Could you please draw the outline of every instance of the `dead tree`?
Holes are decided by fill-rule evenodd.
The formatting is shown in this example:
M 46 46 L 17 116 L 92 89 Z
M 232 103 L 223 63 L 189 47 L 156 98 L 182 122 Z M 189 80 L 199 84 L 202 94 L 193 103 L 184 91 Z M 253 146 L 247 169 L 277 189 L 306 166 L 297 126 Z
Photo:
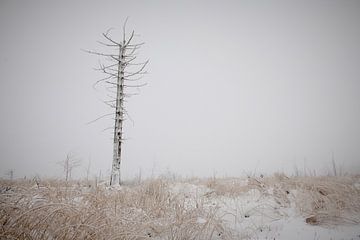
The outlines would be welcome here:
M 70 153 L 68 153 L 66 157 L 63 161 L 57 163 L 60 164 L 63 168 L 63 170 L 65 174 L 65 180 L 67 181 L 71 178 L 72 170 L 80 165 L 81 160 L 75 158 L 74 154 Z
M 145 68 L 148 63 L 148 60 L 143 62 L 136 62 L 139 48 L 145 43 L 133 43 L 135 36 L 134 30 L 128 36 L 126 33 L 126 21 L 124 23 L 121 41 L 114 40 L 110 35 L 110 30 L 102 34 L 104 40 L 97 42 L 106 48 L 106 52 L 86 51 L 89 53 L 103 57 L 106 64 L 100 63 L 100 67 L 96 69 L 105 74 L 105 77 L 97 81 L 94 85 L 95 86 L 100 83 L 106 84 L 108 90 L 112 93 L 110 101 L 104 101 L 107 105 L 114 109 L 114 112 L 104 115 L 105 116 L 113 115 L 115 122 L 113 127 L 114 131 L 113 142 L 113 157 L 111 174 L 110 179 L 110 185 L 119 185 L 121 182 L 121 174 L 120 170 L 121 162 L 122 144 L 124 140 L 123 135 L 123 130 L 124 120 L 129 116 L 124 106 L 125 99 L 138 93 L 130 89 L 137 90 L 147 83 L 139 83 L 144 74 L 146 74 Z
M 5 174 L 8 175 L 10 180 L 12 181 L 14 178 L 14 171 L 15 170 L 11 169 Z

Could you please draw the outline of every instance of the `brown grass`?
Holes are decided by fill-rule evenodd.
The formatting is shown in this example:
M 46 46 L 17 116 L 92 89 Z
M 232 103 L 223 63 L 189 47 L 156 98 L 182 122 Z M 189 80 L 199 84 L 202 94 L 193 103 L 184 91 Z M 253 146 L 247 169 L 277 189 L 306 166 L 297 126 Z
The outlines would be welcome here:
M 219 196 L 238 197 L 245 194 L 252 189 L 256 189 L 260 191 L 264 197 L 270 197 L 274 199 L 278 206 L 288 208 L 293 204 L 300 215 L 302 215 L 307 223 L 314 225 L 328 225 L 328 226 L 347 223 L 352 224 L 360 224 L 360 176 L 322 176 L 318 177 L 314 176 L 289 177 L 284 174 L 274 174 L 273 176 L 267 177 L 249 177 L 246 179 L 220 179 L 212 178 L 202 183 L 214 191 L 211 192 Z M 244 180 L 248 183 L 244 185 Z
M 167 180 L 157 179 L 132 187 L 123 187 L 119 189 L 111 189 L 105 186 L 93 188 L 85 187 L 80 184 L 66 184 L 60 181 L 51 181 L 43 182 L 38 186 L 31 181 L 1 182 L 0 224 L 1 228 L 0 239 L 143 239 L 213 239 L 215 235 L 224 234 L 225 229 L 222 225 L 221 220 L 216 217 L 216 210 L 204 208 L 200 203 L 193 207 L 184 207 L 186 199 L 180 195 L 172 195 L 169 190 Z M 199 218 L 207 220 L 204 222 L 198 222 Z
M 297 191 L 295 202 L 298 209 L 306 218 L 309 223 L 315 225 L 332 225 L 341 223 L 360 224 L 360 189 L 354 184 L 359 183 L 359 178 L 355 177 L 338 177 L 334 176 L 332 177 L 326 176 L 328 177 L 300 177 L 289 180 L 289 187 L 293 186 Z
M 11 181 L 0 180 L 0 239 L 121 239 L 125 240 L 152 239 L 166 239 L 170 240 L 191 239 L 235 239 L 232 230 L 227 227 L 222 219 L 217 206 L 209 204 L 209 199 L 215 201 L 219 197 L 231 198 L 235 199 L 247 194 L 250 190 L 257 189 L 265 198 L 273 198 L 280 208 L 294 207 L 306 223 L 314 225 L 330 225 L 347 223 L 360 224 L 360 176 L 336 177 L 288 177 L 283 174 L 277 174 L 269 177 L 252 177 L 245 179 L 233 178 L 219 179 L 215 178 L 204 180 L 199 179 L 185 180 L 180 184 L 189 184 L 193 187 L 207 189 L 198 195 L 180 194 L 172 189 L 172 185 L 180 182 L 161 178 L 145 181 L 140 184 L 126 185 L 119 188 L 110 188 L 105 184 L 93 186 L 79 182 L 67 182 L 54 180 L 38 181 L 21 180 Z

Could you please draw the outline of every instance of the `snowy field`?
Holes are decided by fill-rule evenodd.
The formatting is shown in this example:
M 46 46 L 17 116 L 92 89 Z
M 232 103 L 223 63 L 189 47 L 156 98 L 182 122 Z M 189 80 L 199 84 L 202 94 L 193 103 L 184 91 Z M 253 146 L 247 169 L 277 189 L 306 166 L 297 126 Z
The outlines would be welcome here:
M 140 239 L 176 240 L 201 239 L 347 239 L 360 239 L 360 176 L 288 177 L 282 174 L 266 177 L 261 176 L 241 178 L 180 179 L 160 178 L 137 182 L 130 182 L 115 188 L 103 183 L 88 182 L 84 181 L 67 183 L 59 180 L 32 180 L 0 181 L 0 239 Z

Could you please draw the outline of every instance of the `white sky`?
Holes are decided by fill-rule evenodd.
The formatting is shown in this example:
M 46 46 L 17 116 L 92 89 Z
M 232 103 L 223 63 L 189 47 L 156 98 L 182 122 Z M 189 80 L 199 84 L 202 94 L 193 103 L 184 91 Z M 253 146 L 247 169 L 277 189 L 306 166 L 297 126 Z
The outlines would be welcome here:
M 20 1 L 0 0 L 0 111 L 1 115 L 0 136 L 0 175 L 4 175 L 9 169 L 15 169 L 15 175 L 19 177 L 26 175 L 61 176 L 63 170 L 56 163 L 64 159 L 68 152 L 73 151 L 84 164 L 76 173 L 83 176 L 89 158 L 93 174 L 104 173 L 112 166 L 112 131 L 101 131 L 114 123 L 111 119 L 104 119 L 90 125 L 86 123 L 110 111 L 101 101 L 105 93 L 102 89 L 95 91 L 91 85 L 103 76 L 93 70 L 100 58 L 86 54 L 81 49 L 100 50 L 97 42 L 108 28 L 113 27 L 114 37 L 120 37 L 123 21 L 129 16 L 128 27 L 141 35 L 138 39 L 146 42 L 140 57 L 150 59 L 146 81 L 148 85 L 142 89 L 140 95 L 130 99 L 127 108 L 135 123 L 127 122 L 124 136 L 129 139 L 124 145 L 122 172 L 127 177 L 134 177 L 141 167 L 142 175 L 158 174 L 168 170 L 184 176 L 239 175 L 246 173 L 284 171 L 291 174 L 295 166 L 323 173 L 330 169 L 332 151 L 338 164 L 346 171 L 360 172 L 360 1 L 354 1 Z

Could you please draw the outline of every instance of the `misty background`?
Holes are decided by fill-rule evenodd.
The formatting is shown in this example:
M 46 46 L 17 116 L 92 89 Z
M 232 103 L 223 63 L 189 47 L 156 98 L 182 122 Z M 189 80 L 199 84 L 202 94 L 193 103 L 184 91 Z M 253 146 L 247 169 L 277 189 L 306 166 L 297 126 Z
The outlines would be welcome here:
M 0 175 L 4 176 L 10 169 L 14 169 L 16 177 L 40 175 L 46 177 L 63 176 L 62 168 L 57 162 L 64 160 L 69 151 L 82 161 L 82 166 L 75 171 L 77 177 L 85 176 L 85 167 L 91 161 L 91 175 L 108 174 L 112 163 L 112 132 L 102 130 L 113 125 L 113 119 L 105 118 L 91 124 L 86 123 L 112 111 L 102 102 L 107 92 L 102 88 L 94 90 L 92 85 L 104 76 L 93 70 L 102 58 L 84 53 L 81 49 L 97 50 L 104 49 L 97 43 L 107 29 L 114 28 L 110 34 L 117 40 L 121 37 L 123 23 L 128 16 L 128 30 L 139 34 L 136 40 L 147 42 L 140 51 L 139 59 L 151 59 L 144 80 L 149 84 L 140 90 L 140 94 L 129 99 L 125 106 L 134 122 L 127 121 L 124 128 L 126 141 L 123 150 L 122 174 L 126 178 L 134 177 L 141 170 L 143 176 L 172 172 L 185 176 L 237 176 L 249 173 L 271 173 L 277 171 L 293 173 L 295 167 L 325 174 L 331 170 L 332 155 L 343 172 L 360 173 L 360 1 L 38 1 L 20 1 L 0 0 Z

